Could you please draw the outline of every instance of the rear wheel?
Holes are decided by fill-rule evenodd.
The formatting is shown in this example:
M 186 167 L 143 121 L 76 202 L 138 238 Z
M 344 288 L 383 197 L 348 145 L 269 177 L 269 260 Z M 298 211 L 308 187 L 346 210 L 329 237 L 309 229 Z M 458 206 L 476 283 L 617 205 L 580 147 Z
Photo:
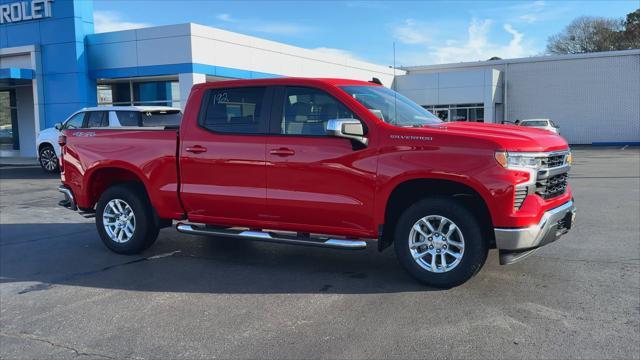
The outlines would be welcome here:
M 54 173 L 59 171 L 59 167 L 58 158 L 52 145 L 45 145 L 41 147 L 39 154 L 39 162 L 41 167 L 45 172 L 50 173 Z
M 394 244 L 397 257 L 402 265 L 415 279 L 429 286 L 448 288 L 462 284 L 476 274 L 482 267 L 487 257 L 488 247 L 482 236 L 481 228 L 472 212 L 453 200 L 446 198 L 429 198 L 420 201 L 409 207 L 400 217 L 397 223 Z
M 96 210 L 96 223 L 97 229 L 104 244 L 112 251 L 123 254 L 133 254 L 141 252 L 153 244 L 158 236 L 159 228 L 154 218 L 150 203 L 138 186 L 115 185 L 105 191 L 98 202 Z

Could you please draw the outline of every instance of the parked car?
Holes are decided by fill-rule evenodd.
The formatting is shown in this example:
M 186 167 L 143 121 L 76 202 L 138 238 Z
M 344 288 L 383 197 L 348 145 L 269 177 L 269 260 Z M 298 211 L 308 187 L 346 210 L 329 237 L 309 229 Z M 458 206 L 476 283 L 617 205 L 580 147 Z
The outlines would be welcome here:
M 517 120 L 515 124 L 521 126 L 536 128 L 550 131 L 560 135 L 559 127 L 550 119 L 524 119 L 522 120 Z
M 104 244 L 115 253 L 130 254 L 143 251 L 155 242 L 160 228 L 171 226 L 176 219 L 178 232 L 341 249 L 361 249 L 376 241 L 379 251 L 392 245 L 402 266 L 417 280 L 430 286 L 451 287 L 464 283 L 482 268 L 490 248 L 498 248 L 501 264 L 516 262 L 567 233 L 574 223 L 575 208 L 567 177 L 572 158 L 566 141 L 555 134 L 521 127 L 478 123 L 445 123 L 407 98 L 383 86 L 361 80 L 282 78 L 274 79 L 238 80 L 194 85 L 180 127 L 145 131 L 141 128 L 121 129 L 62 130 L 61 205 L 96 218 L 97 229 Z
M 60 146 L 58 144 L 58 138 L 62 129 L 68 129 L 140 126 L 179 125 L 181 118 L 181 110 L 177 108 L 157 106 L 103 106 L 97 107 L 83 108 L 72 115 L 66 120 L 42 131 L 38 134 L 37 141 L 38 157 L 40 165 L 44 171 L 51 173 L 59 171 Z

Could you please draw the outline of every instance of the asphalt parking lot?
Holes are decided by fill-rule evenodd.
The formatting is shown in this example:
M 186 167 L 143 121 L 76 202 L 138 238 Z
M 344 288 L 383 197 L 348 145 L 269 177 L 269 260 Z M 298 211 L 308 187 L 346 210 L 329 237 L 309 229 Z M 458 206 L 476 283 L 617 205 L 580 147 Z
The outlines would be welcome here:
M 575 229 L 559 241 L 544 248 L 523 262 L 499 267 L 496 253 L 492 251 L 482 272 L 467 284 L 450 290 L 435 290 L 416 284 L 400 269 L 391 250 L 379 254 L 375 247 L 359 252 L 319 249 L 181 235 L 173 229 L 164 229 L 156 245 L 139 257 L 112 254 L 100 242 L 93 221 L 57 206 L 59 178 L 43 174 L 38 167 L 0 167 L 0 358 L 401 358 L 640 358 L 640 149 L 577 149 L 571 179 L 579 212 Z

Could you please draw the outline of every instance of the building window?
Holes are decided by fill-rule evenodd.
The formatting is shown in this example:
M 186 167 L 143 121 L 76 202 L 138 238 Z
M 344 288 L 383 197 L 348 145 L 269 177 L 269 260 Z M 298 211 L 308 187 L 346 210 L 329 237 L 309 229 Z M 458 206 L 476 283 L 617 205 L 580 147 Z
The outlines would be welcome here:
M 459 121 L 480 122 L 484 122 L 484 104 L 451 104 L 447 105 L 425 105 L 423 107 L 444 121 Z
M 100 83 L 97 87 L 98 105 L 103 105 L 128 106 L 132 105 L 147 106 L 163 106 L 180 107 L 180 93 L 178 81 L 140 81 L 128 80 L 130 81 L 106 82 Z

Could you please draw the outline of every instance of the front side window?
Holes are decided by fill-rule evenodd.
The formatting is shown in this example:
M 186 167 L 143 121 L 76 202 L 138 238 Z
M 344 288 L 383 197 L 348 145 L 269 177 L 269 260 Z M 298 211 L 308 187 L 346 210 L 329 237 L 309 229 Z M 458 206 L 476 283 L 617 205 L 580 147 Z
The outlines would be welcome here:
M 87 128 L 108 127 L 108 119 L 107 112 L 103 111 L 93 111 L 88 113 L 87 126 Z
M 77 129 L 82 128 L 83 123 L 85 115 L 85 113 L 84 112 L 80 112 L 71 117 L 64 125 L 64 129 Z
M 263 117 L 261 113 L 265 87 L 242 88 L 214 89 L 210 90 L 205 98 L 206 104 L 203 112 L 200 117 L 200 125 L 214 132 L 242 134 L 262 134 L 266 133 L 266 125 L 267 119 Z
M 355 118 L 354 114 L 344 105 L 333 97 L 322 91 L 317 89 L 301 87 L 287 87 L 285 92 L 283 110 L 283 115 L 280 125 L 280 134 L 289 135 L 301 135 L 322 136 L 326 135 L 326 125 L 328 120 L 334 119 Z
M 340 88 L 350 95 L 383 121 L 392 125 L 403 127 L 419 127 L 427 125 L 440 124 L 441 120 L 411 100 L 392 90 L 382 86 L 374 86 L 358 85 L 356 86 L 344 86 Z

